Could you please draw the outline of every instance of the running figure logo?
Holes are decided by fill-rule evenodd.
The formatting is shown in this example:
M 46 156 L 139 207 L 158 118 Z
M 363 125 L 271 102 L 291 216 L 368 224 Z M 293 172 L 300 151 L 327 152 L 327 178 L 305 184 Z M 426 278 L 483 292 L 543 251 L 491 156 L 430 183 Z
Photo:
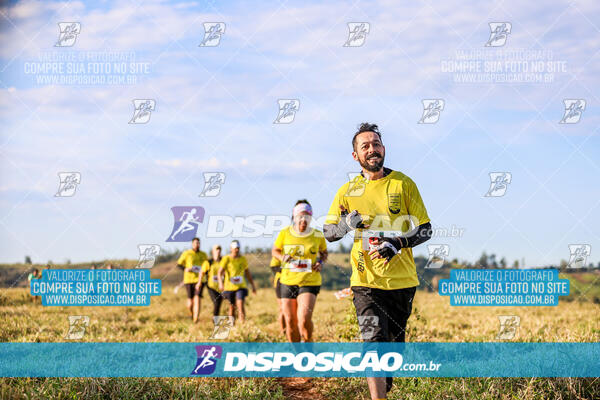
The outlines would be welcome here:
M 204 39 L 202 41 L 199 45 L 199 47 L 214 47 L 220 44 L 221 37 L 225 32 L 226 25 L 222 22 L 207 22 L 203 23 L 205 31 Z
M 59 187 L 57 193 L 53 196 L 58 197 L 70 197 L 74 195 L 76 191 L 77 185 L 81 184 L 81 174 L 78 172 L 58 172 L 60 182 Z
M 299 109 L 300 101 L 297 99 L 278 99 L 279 110 L 278 115 L 273 124 L 288 124 L 294 121 L 295 115 Z
M 129 122 L 129 124 L 145 124 L 150 121 L 151 112 L 155 110 L 156 102 L 152 99 L 133 99 L 134 107 L 134 113 L 132 118 Z
M 70 47 L 74 45 L 77 37 L 81 31 L 81 24 L 78 22 L 58 22 L 60 34 L 58 40 L 55 45 L 55 47 Z
M 501 47 L 505 45 L 508 36 L 511 32 L 512 24 L 508 22 L 489 22 L 490 32 L 490 36 L 488 41 L 486 42 L 485 47 Z
M 212 346 L 202 345 L 200 346 L 195 346 L 197 354 L 197 361 L 196 366 L 191 375 L 206 375 L 211 374 L 215 371 L 216 367 L 217 359 L 220 359 L 222 355 L 222 346 Z
M 221 172 L 208 172 L 204 173 L 205 184 L 203 189 L 199 196 L 200 197 L 214 197 L 218 195 L 221 191 L 221 187 L 225 182 L 225 173 Z
M 512 180 L 512 176 L 510 172 L 490 172 L 490 181 L 491 179 L 490 187 L 488 191 L 484 197 L 499 197 L 503 196 L 506 192 L 508 186 Z
M 379 316 L 357 316 L 360 334 L 360 339 L 367 341 L 372 339 L 375 335 L 376 329 L 379 325 Z
M 140 255 L 137 267 L 135 268 L 148 268 L 148 269 L 153 267 L 157 257 L 160 253 L 160 245 L 156 244 L 140 244 L 138 246 Z
M 434 124 L 438 122 L 441 112 L 444 108 L 445 102 L 443 99 L 422 99 L 423 109 L 423 113 L 421 118 L 418 122 L 418 124 Z
M 65 338 L 71 340 L 78 340 L 82 339 L 89 324 L 90 319 L 89 316 L 68 316 L 69 324 L 69 330 Z
M 366 37 L 370 31 L 370 24 L 366 22 L 348 22 L 349 35 L 347 40 L 342 47 L 360 47 L 365 43 Z
M 563 102 L 564 102 L 565 110 L 563 118 L 558 122 L 561 124 L 573 124 L 578 123 L 584 110 L 586 106 L 586 101 L 583 99 L 564 99 Z
M 362 182 L 360 178 L 361 174 L 356 172 L 349 172 L 348 174 L 349 184 L 345 196 L 350 197 L 358 197 L 363 195 L 365 190 L 366 186 L 364 182 Z
M 223 340 L 228 338 L 230 331 L 234 324 L 234 316 L 213 316 L 214 324 L 214 328 L 212 333 L 209 339 L 214 340 Z
M 570 257 L 569 261 L 568 268 L 584 268 L 586 265 L 587 259 L 591 252 L 591 245 L 587 244 L 570 244 L 569 247 L 570 253 Z
M 198 225 L 203 221 L 205 210 L 199 206 L 176 206 L 171 208 L 174 218 L 174 225 L 170 235 L 166 241 L 169 242 L 188 242 L 197 236 Z
M 449 255 L 449 245 L 445 244 L 435 244 L 431 245 L 427 245 L 429 256 L 427 263 L 425 268 L 434 269 L 440 268 L 444 265 L 445 260 Z
M 497 340 L 510 340 L 514 338 L 516 334 L 517 329 L 520 325 L 520 317 L 515 315 L 508 315 L 506 316 L 498 316 L 500 323 L 499 333 L 496 337 Z

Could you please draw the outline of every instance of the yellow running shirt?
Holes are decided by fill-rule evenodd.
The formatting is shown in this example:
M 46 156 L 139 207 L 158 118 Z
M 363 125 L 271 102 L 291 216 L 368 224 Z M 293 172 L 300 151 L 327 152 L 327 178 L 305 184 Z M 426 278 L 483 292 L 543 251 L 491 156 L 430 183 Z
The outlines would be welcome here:
M 430 222 L 426 209 L 416 185 L 410 178 L 398 171 L 392 171 L 386 176 L 377 180 L 367 180 L 361 174 L 351 181 L 343 185 L 338 191 L 332 203 L 325 224 L 337 224 L 340 220 L 340 204 L 349 212 L 356 210 L 361 214 L 370 231 L 393 231 L 398 233 L 407 232 L 419 225 Z M 362 229 L 357 229 L 354 233 L 354 242 L 351 252 L 351 261 L 352 267 L 351 286 L 360 286 L 391 290 L 418 286 L 419 282 L 411 248 L 402 248 L 400 254 L 393 257 L 388 264 L 384 266 L 384 259 L 378 259 L 372 260 L 368 254 L 368 241 L 363 248 Z
M 220 266 L 224 268 L 225 272 L 224 281 L 224 291 L 237 291 L 235 290 L 246 288 L 245 272 L 248 267 L 247 259 L 243 256 L 235 258 L 230 255 L 226 255 L 221 261 Z
M 201 251 L 195 252 L 191 248 L 182 253 L 177 262 L 178 265 L 182 265 L 186 268 L 190 268 L 194 271 L 188 271 L 184 270 L 184 284 L 198 283 L 199 273 L 206 262 L 208 265 L 208 259 L 206 253 Z
M 313 229 L 306 235 L 302 235 L 294 231 L 291 225 L 281 230 L 274 244 L 277 248 L 281 249 L 283 254 L 289 254 L 292 258 L 289 263 L 282 264 L 282 270 L 280 278 L 281 283 L 287 285 L 310 286 L 320 286 L 322 282 L 321 274 L 312 270 L 320 251 L 326 251 L 326 242 L 323 234 L 320 230 Z
M 281 266 L 281 261 L 274 257 L 271 258 L 270 267 L 272 268 Z M 280 279 L 281 273 L 282 272 L 276 272 L 274 276 L 274 282 L 273 287 L 276 287 L 277 285 L 278 280 Z
M 212 262 L 208 262 L 204 264 L 202 270 L 207 278 L 207 283 L 208 287 L 216 291 L 219 291 L 218 276 L 217 276 L 220 265 L 220 261 L 213 260 Z

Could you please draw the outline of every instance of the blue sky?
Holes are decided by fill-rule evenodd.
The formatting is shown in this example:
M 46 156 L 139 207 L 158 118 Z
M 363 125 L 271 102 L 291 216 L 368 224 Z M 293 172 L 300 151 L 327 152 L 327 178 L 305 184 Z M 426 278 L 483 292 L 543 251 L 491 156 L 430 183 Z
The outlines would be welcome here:
M 594 1 L 554 2 L 550 4 L 509 1 L 498 3 L 456 1 L 401 4 L 392 1 L 316 3 L 304 2 L 219 3 L 189 2 L 48 2 L 24 1 L 2 6 L 0 41 L 0 156 L 0 222 L 1 262 L 22 261 L 27 254 L 36 262 L 136 257 L 138 243 L 157 243 L 167 249 L 174 246 L 164 242 L 172 228 L 171 206 L 200 205 L 208 215 L 288 215 L 296 198 L 309 198 L 318 216 L 326 213 L 336 191 L 358 167 L 351 157 L 350 139 L 358 123 L 367 121 L 379 123 L 387 150 L 386 165 L 408 175 L 417 183 L 435 227 L 465 229 L 461 238 L 434 237 L 430 243 L 449 243 L 451 258 L 475 260 L 483 251 L 525 261 L 527 265 L 543 265 L 569 258 L 568 244 L 591 244 L 590 262 L 600 262 L 600 111 L 600 6 Z M 454 58 L 456 50 L 483 50 L 493 21 L 510 21 L 512 30 L 503 49 L 549 50 L 554 61 L 565 62 L 566 72 L 556 72 L 551 83 L 455 83 L 453 73 L 443 72 L 440 61 Z M 133 52 L 137 61 L 149 63 L 151 72 L 133 85 L 66 86 L 41 84 L 23 70 L 28 62 L 39 61 L 40 54 L 62 52 Z M 81 171 L 82 181 L 74 197 L 55 198 L 59 171 Z M 218 198 L 198 198 L 203 186 L 203 172 L 225 171 L 227 179 Z M 132 99 L 155 98 L 157 106 L 148 124 L 128 124 L 133 112 Z M 72 48 L 55 48 L 59 22 L 81 22 L 81 32 Z M 510 171 L 513 179 L 504 197 L 483 197 L 489 187 L 489 172 Z M 417 124 L 423 110 L 421 99 L 442 98 L 446 104 L 437 124 Z M 277 111 L 277 99 L 300 99 L 300 108 L 292 124 L 273 124 Z M 197 47 L 204 35 L 203 22 L 225 22 L 226 30 L 218 47 Z M 586 108 L 578 124 L 558 124 L 564 113 L 563 99 L 586 99 Z M 348 36 L 347 22 L 369 22 L 370 30 L 362 47 L 342 47 Z M 272 238 L 243 239 L 242 245 L 271 246 Z M 203 246 L 230 240 L 205 238 L 205 226 L 199 228 Z M 427 249 L 421 245 L 415 253 L 426 255 Z

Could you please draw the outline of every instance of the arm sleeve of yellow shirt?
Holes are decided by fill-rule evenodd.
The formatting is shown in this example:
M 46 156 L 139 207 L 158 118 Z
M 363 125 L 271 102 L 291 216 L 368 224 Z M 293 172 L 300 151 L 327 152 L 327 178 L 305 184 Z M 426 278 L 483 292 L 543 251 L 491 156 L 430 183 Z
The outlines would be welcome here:
M 205 273 L 207 273 L 210 269 L 210 264 L 208 260 L 205 260 L 202 265 L 202 267 L 201 271 Z
M 337 193 L 331 205 L 323 227 L 324 236 L 330 243 L 341 239 L 351 230 L 341 217 L 341 212 L 340 205 L 343 205 L 347 210 L 348 206 L 342 199 L 345 186 L 343 186 Z
M 281 230 L 278 235 L 274 243 L 274 247 L 275 247 L 282 250 L 283 251 L 285 236 L 284 230 Z
M 322 235 L 319 239 L 319 250 L 320 252 L 328 250 L 327 249 L 327 247 L 325 238 Z
M 177 262 L 177 265 L 186 268 L 187 266 L 186 262 L 187 256 L 186 252 L 185 252 L 183 253 L 182 253 Z
M 408 184 L 408 196 L 405 197 L 407 202 L 406 206 L 409 214 L 413 219 L 415 226 L 423 225 L 430 222 L 426 209 L 418 189 L 415 183 L 411 179 Z

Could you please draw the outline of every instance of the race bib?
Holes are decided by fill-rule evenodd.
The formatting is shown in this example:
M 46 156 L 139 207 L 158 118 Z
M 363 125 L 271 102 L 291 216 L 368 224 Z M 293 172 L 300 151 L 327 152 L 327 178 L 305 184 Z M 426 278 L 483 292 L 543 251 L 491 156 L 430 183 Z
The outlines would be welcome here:
M 213 282 L 218 283 L 218 277 L 217 275 L 213 275 Z
M 312 264 L 311 259 L 291 259 L 287 264 L 288 269 L 292 272 L 312 272 Z
M 244 280 L 243 276 L 234 276 L 230 278 L 230 282 L 233 284 L 237 284 L 235 285 L 241 284 L 245 281 Z
M 191 270 L 196 273 L 200 273 L 202 268 L 201 266 L 194 265 Z

